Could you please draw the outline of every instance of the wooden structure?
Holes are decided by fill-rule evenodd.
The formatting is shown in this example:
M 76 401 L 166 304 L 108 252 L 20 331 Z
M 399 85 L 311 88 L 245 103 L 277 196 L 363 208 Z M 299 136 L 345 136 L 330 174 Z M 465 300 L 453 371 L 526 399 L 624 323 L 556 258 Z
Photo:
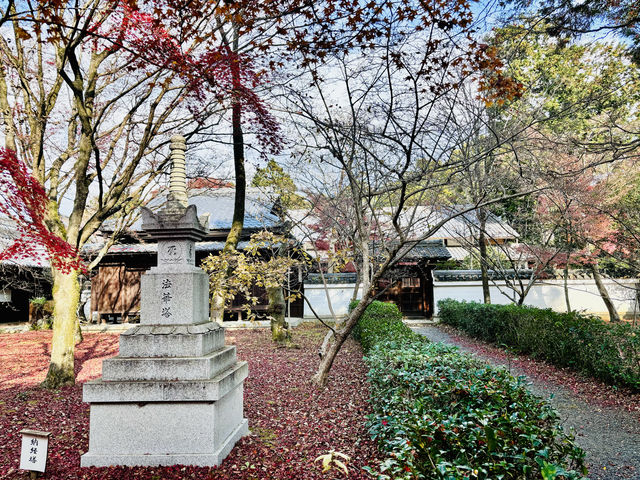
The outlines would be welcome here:
M 139 222 L 132 226 L 130 236 L 124 238 L 122 243 L 113 245 L 91 274 L 91 320 L 98 322 L 120 323 L 135 322 L 139 318 L 140 302 L 140 279 L 142 274 L 150 268 L 156 265 L 157 244 L 144 233 Z M 189 202 L 197 206 L 198 212 L 209 213 L 209 232 L 204 240 L 195 244 L 196 265 L 200 265 L 203 259 L 222 250 L 232 220 L 234 193 L 233 189 L 222 188 L 215 190 L 209 190 L 190 195 Z M 245 210 L 245 219 L 242 239 L 238 245 L 239 249 L 243 249 L 252 233 L 265 229 L 279 233 L 284 228 L 281 219 L 271 211 L 265 198 L 258 198 L 259 193 L 254 189 L 248 189 Z M 247 318 L 243 298 L 237 297 L 225 314 L 224 321 L 231 321 Z M 258 318 L 264 317 L 266 309 L 266 292 L 258 289 L 252 293 L 262 301 L 252 310 Z M 290 316 L 302 315 L 302 299 L 291 303 Z M 88 258 L 96 254 L 102 245 L 95 244 L 85 248 L 84 253 Z M 159 198 L 152 207 L 158 208 L 164 204 L 164 198 Z M 111 234 L 107 226 L 104 233 Z
M 120 322 L 125 323 L 134 322 L 139 319 L 140 301 L 140 276 L 153 265 L 149 255 L 128 256 L 113 255 L 98 265 L 91 279 L 91 310 L 93 319 L 101 323 L 107 323 Z
M 157 263 L 154 257 L 149 251 L 155 251 L 156 244 L 118 245 L 110 251 L 94 270 L 91 280 L 91 319 L 99 323 L 134 323 L 139 320 L 140 302 L 140 279 L 142 274 Z M 230 307 L 225 310 L 224 321 L 246 320 L 247 316 L 244 298 L 238 295 L 233 301 Z M 202 242 L 196 245 L 196 263 L 198 266 L 207 255 L 222 250 L 223 242 Z M 254 287 L 252 294 L 259 299 L 259 303 L 251 309 L 257 319 L 263 319 L 267 309 L 267 303 L 266 292 L 261 287 Z M 302 317 L 303 308 L 302 299 L 297 299 L 289 305 L 290 317 Z M 241 242 L 239 246 L 244 247 L 247 242 Z
M 408 251 L 387 275 L 384 279 L 379 282 L 377 287 L 380 294 L 379 300 L 392 302 L 396 304 L 404 316 L 429 318 L 433 315 L 434 309 L 433 281 L 431 273 L 437 263 L 449 259 L 450 255 L 442 240 L 426 240 L 420 242 Z
M 431 318 L 434 313 L 434 300 L 433 271 L 438 263 L 450 259 L 460 264 L 470 258 L 470 249 L 475 245 L 480 223 L 474 209 L 461 214 L 456 213 L 469 205 L 453 207 L 439 211 L 429 207 L 417 207 L 414 213 L 418 217 L 428 219 L 427 225 L 446 220 L 444 224 L 432 234 L 429 240 L 420 241 L 405 254 L 379 286 L 382 300 L 395 302 L 404 315 Z M 519 238 L 518 233 L 503 220 L 489 211 L 484 230 L 487 244 L 507 246 Z

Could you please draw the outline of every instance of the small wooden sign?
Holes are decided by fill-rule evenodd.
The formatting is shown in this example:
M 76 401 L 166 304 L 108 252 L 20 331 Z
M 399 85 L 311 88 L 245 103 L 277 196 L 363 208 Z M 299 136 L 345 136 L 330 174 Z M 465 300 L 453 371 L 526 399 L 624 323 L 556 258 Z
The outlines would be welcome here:
M 45 472 L 48 450 L 48 443 L 50 432 L 46 432 L 26 429 L 19 431 L 22 435 L 22 445 L 20 461 L 20 469 L 29 470 L 33 472 Z

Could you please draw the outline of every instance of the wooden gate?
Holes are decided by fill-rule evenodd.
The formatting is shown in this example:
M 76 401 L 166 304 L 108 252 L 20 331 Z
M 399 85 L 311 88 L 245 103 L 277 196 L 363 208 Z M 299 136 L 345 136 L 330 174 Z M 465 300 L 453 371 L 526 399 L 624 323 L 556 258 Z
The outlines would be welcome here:
M 139 315 L 140 305 L 140 277 L 147 269 L 126 267 L 124 264 L 100 266 L 97 275 L 92 278 L 92 287 L 91 310 L 98 313 L 99 322 L 110 320 L 114 321 L 127 322 Z

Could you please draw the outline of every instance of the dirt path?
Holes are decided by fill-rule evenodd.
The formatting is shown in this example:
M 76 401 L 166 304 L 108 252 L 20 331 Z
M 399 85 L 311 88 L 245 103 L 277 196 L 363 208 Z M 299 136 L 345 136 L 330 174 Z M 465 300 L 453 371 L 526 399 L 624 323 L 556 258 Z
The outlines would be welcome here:
M 509 368 L 514 376 L 525 376 L 532 392 L 549 400 L 561 417 L 565 428 L 573 430 L 578 444 L 585 450 L 589 471 L 589 478 L 599 480 L 640 479 L 640 423 L 635 415 L 621 408 L 599 406 L 589 402 L 560 384 L 529 376 L 523 369 L 509 365 L 490 356 L 472 351 L 436 325 L 431 325 L 412 329 L 433 341 L 452 344 L 494 365 Z

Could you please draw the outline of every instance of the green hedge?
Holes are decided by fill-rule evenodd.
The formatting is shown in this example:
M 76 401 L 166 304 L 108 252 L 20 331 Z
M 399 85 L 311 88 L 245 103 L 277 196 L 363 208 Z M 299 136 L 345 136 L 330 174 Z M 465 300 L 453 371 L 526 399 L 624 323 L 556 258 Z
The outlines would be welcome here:
M 384 339 L 392 338 L 398 341 L 403 340 L 411 340 L 423 337 L 416 334 L 404 325 L 402 321 L 402 315 L 398 308 L 395 304 L 382 302 L 378 301 L 374 301 L 369 305 L 360 319 L 352 331 L 353 336 L 360 342 L 364 350 L 367 351 L 377 343 Z M 350 310 L 354 309 L 359 300 L 355 300 L 349 306 Z
M 440 321 L 460 329 L 477 338 L 511 347 L 520 352 L 544 359 L 559 366 L 572 368 L 612 384 L 623 385 L 640 390 L 640 330 L 627 324 L 613 324 L 605 322 L 597 317 L 571 313 L 558 313 L 548 309 L 511 305 L 486 305 L 473 302 L 460 302 L 448 299 L 438 302 Z
M 381 478 L 406 479 L 580 479 L 585 472 L 583 461 L 584 453 L 562 431 L 556 414 L 547 403 L 529 393 L 523 385 L 502 369 L 495 369 L 458 352 L 455 348 L 433 343 L 414 333 L 402 324 L 400 313 L 395 305 L 374 302 L 365 312 L 354 332 L 366 351 L 374 413 L 368 417 L 369 431 L 389 457 L 383 462 Z

